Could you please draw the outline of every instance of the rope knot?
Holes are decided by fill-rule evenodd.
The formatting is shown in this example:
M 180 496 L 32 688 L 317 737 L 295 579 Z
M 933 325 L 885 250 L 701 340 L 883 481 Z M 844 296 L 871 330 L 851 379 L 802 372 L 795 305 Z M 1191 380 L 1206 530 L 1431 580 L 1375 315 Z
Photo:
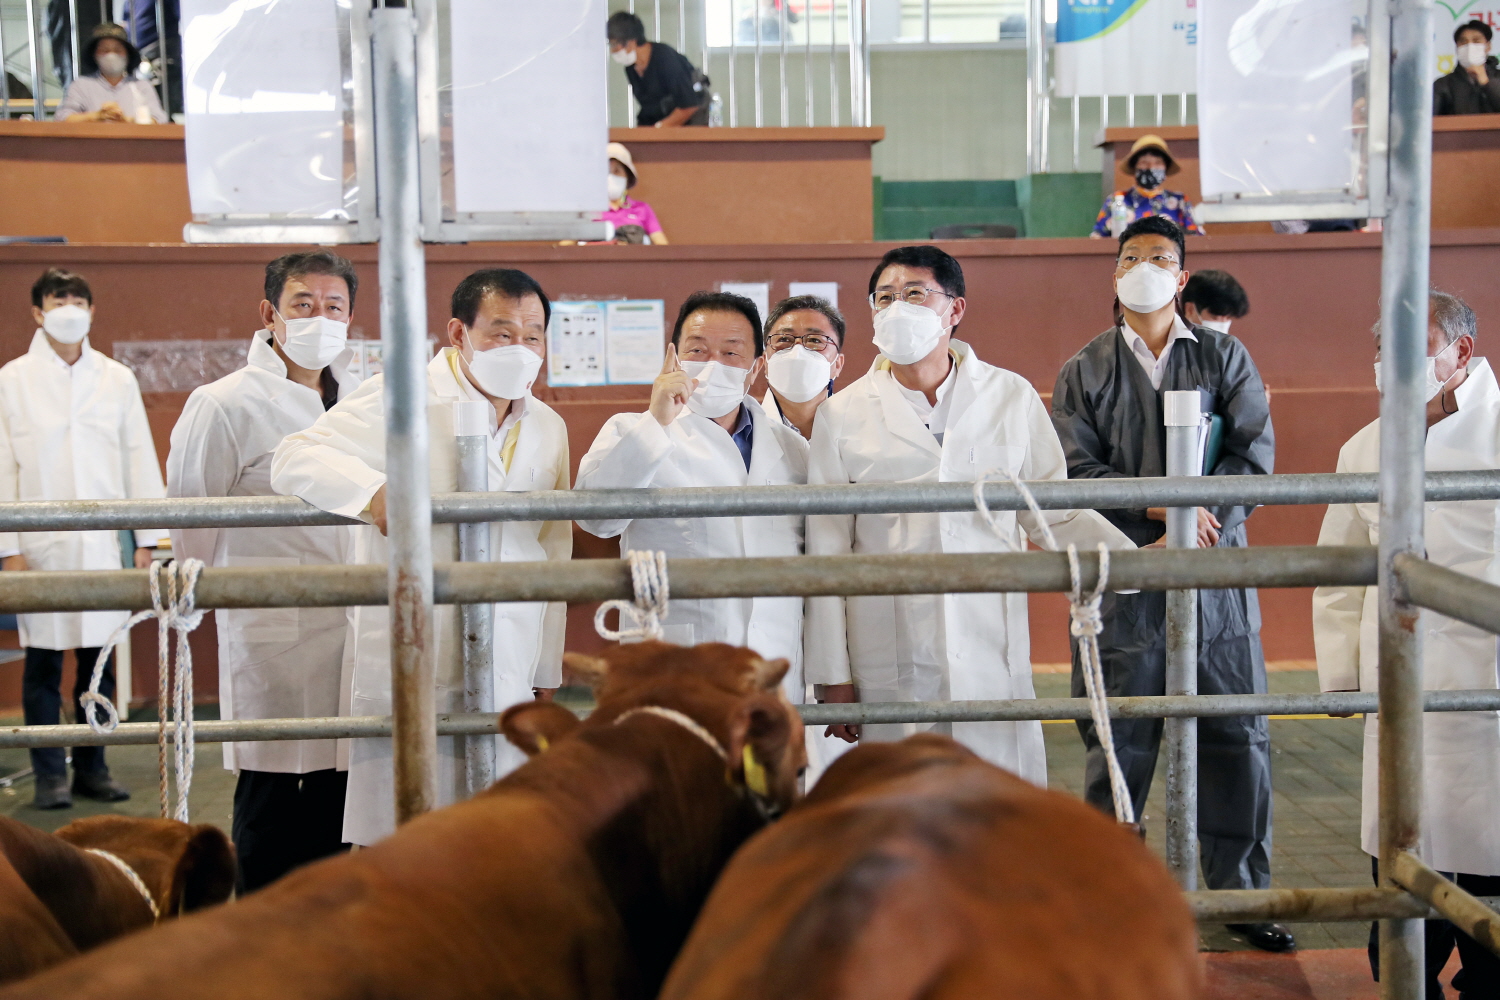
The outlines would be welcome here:
M 88 723 L 95 733 L 106 734 L 115 730 L 121 720 L 115 705 L 99 691 L 108 657 L 135 625 L 150 618 L 158 619 L 158 741 L 161 814 L 187 823 L 189 818 L 188 798 L 194 761 L 192 658 L 188 635 L 200 624 L 205 612 L 195 607 L 195 589 L 204 564 L 195 558 L 164 564 L 154 561 L 147 572 L 152 608 L 132 615 L 103 644 L 93 669 L 88 690 L 79 699 Z M 171 710 L 173 755 L 178 796 L 175 812 L 169 809 L 169 783 L 167 757 L 169 706 Z M 170 634 L 177 632 L 177 649 L 175 679 L 169 658 Z M 102 720 L 95 715 L 97 709 L 105 712 Z M 165 598 L 161 577 L 165 576 Z
M 604 602 L 597 610 L 594 621 L 596 632 L 605 640 L 618 641 L 633 639 L 660 639 L 664 633 L 662 623 L 667 617 L 669 609 L 669 588 L 666 556 L 664 552 L 630 550 L 627 554 L 630 564 L 633 588 L 635 596 L 633 601 L 617 599 Z M 612 609 L 620 613 L 620 630 L 610 630 L 605 623 L 606 615 Z M 624 625 L 627 614 L 635 622 L 631 628 Z

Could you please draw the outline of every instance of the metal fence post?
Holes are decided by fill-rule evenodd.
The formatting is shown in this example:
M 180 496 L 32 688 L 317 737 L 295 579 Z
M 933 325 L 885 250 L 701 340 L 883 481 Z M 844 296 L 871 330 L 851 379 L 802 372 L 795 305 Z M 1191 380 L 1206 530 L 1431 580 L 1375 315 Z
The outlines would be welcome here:
M 463 635 L 464 711 L 470 713 L 496 712 L 493 673 L 493 604 L 465 604 L 460 607 Z M 465 492 L 488 491 L 490 403 L 464 399 L 454 403 L 454 425 L 458 472 L 458 490 Z M 467 792 L 472 797 L 495 781 L 496 745 L 494 735 L 465 737 L 465 768 Z M 458 524 L 459 560 L 465 562 L 488 562 L 490 558 L 490 523 L 479 522 Z
M 28 52 L 32 85 L 34 119 L 38 121 L 45 120 L 46 116 L 42 70 L 41 42 L 38 33 L 38 20 L 36 16 L 36 4 L 39 0 L 25 0 L 28 37 Z
M 1166 750 L 1166 861 L 1183 890 L 1196 890 L 1198 873 L 1197 802 L 1197 719 L 1167 719 L 1163 725 Z M 1165 692 L 1169 695 L 1197 695 L 1197 593 L 1193 590 L 1174 590 L 1166 592 Z M 1197 390 L 1164 392 L 1164 414 L 1166 438 L 1166 468 L 1168 476 L 1201 476 L 1200 438 L 1201 414 Z M 1197 548 L 1197 507 L 1173 507 L 1166 510 L 1167 544 L 1170 548 Z
M 394 771 L 396 816 L 398 824 L 432 809 L 436 803 L 436 742 L 434 670 L 430 640 L 433 608 L 429 447 L 427 420 L 425 254 L 421 239 L 414 20 L 410 9 L 389 7 L 372 11 L 376 145 L 380 234 L 379 270 L 381 322 L 385 355 L 386 501 L 388 528 Z
M 1395 859 L 1404 851 L 1417 852 L 1421 818 L 1423 740 L 1422 705 L 1423 671 L 1419 610 L 1402 599 L 1392 564 L 1398 554 L 1423 555 L 1425 414 L 1424 371 L 1427 352 L 1432 130 L 1429 74 L 1432 63 L 1431 0 L 1399 0 L 1391 5 L 1391 37 L 1389 191 L 1382 250 L 1381 357 L 1383 390 L 1380 409 L 1379 662 L 1379 840 L 1381 885 L 1394 888 Z M 1379 924 L 1381 996 L 1387 1000 L 1415 1000 L 1424 994 L 1423 922 L 1410 919 L 1386 919 Z

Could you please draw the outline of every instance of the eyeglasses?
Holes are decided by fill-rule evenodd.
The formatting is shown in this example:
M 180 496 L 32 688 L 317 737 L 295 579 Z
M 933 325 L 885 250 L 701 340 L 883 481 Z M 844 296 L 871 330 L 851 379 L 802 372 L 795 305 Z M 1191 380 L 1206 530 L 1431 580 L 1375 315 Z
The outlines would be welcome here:
M 1170 255 L 1162 254 L 1158 254 L 1147 257 L 1141 257 L 1133 255 L 1125 255 L 1120 257 L 1117 262 L 1117 270 L 1128 271 L 1132 269 L 1143 260 L 1165 270 L 1173 267 L 1180 266 L 1178 260 Z
M 836 341 L 819 334 L 813 334 L 799 335 L 782 333 L 772 335 L 770 339 L 770 345 L 772 352 L 778 352 L 789 349 L 799 344 L 816 353 L 821 353 L 831 345 L 836 347 Z
M 898 290 L 881 290 L 871 294 L 869 298 L 870 305 L 878 312 L 886 309 L 898 299 L 912 305 L 924 305 L 932 295 L 940 295 L 950 298 L 954 298 L 943 290 L 914 285 Z

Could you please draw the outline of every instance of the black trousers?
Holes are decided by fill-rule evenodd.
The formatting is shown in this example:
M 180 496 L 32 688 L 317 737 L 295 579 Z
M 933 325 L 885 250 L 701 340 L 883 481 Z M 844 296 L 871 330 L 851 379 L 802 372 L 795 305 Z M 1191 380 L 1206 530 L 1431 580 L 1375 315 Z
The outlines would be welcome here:
M 241 893 L 252 891 L 277 880 L 295 868 L 348 849 L 341 835 L 348 772 L 329 769 L 299 774 L 240 770 L 235 793 L 231 835 L 238 855 Z
M 1435 998 L 1443 996 L 1439 976 L 1456 946 L 1462 967 L 1453 977 L 1452 984 L 1462 1000 L 1492 1000 L 1500 995 L 1500 959 L 1447 920 L 1424 920 L 1424 961 L 1426 977 L 1425 996 Z M 1482 896 L 1500 895 L 1500 876 L 1485 876 L 1446 872 L 1440 873 L 1473 895 Z M 1372 923 L 1370 932 L 1368 954 L 1374 979 L 1379 982 L 1379 952 L 1378 923 Z M 1372 873 L 1378 886 L 1378 861 L 1372 857 Z
M 56 725 L 60 723 L 63 651 L 28 647 L 25 651 L 22 691 L 24 720 L 27 725 Z M 91 674 L 100 649 L 96 647 L 74 650 L 78 668 L 72 694 L 72 718 L 79 723 L 86 722 L 84 711 L 79 704 L 79 697 L 88 690 Z M 31 764 L 36 775 L 54 777 L 66 774 L 67 752 L 61 748 L 30 749 Z M 103 746 L 73 747 L 72 758 L 75 772 L 107 772 Z M 105 665 L 99 692 L 113 701 L 116 689 L 113 654 Z

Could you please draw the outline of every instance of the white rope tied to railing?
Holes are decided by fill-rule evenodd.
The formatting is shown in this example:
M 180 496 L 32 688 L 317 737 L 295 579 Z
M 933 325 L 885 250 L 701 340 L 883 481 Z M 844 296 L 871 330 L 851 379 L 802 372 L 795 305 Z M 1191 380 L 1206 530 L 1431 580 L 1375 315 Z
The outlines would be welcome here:
M 158 619 L 158 755 L 161 816 L 189 822 L 188 800 L 195 758 L 193 707 L 192 657 L 188 634 L 199 625 L 205 612 L 195 608 L 195 587 L 204 564 L 195 558 L 163 564 L 154 560 L 148 571 L 152 608 L 131 616 L 106 640 L 95 663 L 88 691 L 79 697 L 87 722 L 94 731 L 104 735 L 116 729 L 120 720 L 116 707 L 99 690 L 105 665 L 116 644 L 124 640 L 135 625 L 152 617 Z M 177 796 L 175 810 L 171 809 L 167 745 L 169 707 L 172 720 L 171 737 Z M 169 652 L 171 631 L 177 632 L 176 671 L 172 671 Z M 102 721 L 95 715 L 94 708 L 102 709 L 106 716 Z M 165 601 L 160 577 L 166 575 Z
M 1081 666 L 1095 731 L 1105 756 L 1117 821 L 1123 824 L 1135 824 L 1133 803 L 1114 743 L 1098 644 L 1098 638 L 1103 626 L 1100 608 L 1109 573 L 1109 548 L 1101 541 L 1098 546 L 1100 560 L 1099 576 L 1095 588 L 1085 596 L 1083 589 L 1081 568 L 1076 546 L 1070 543 L 1065 550 L 1068 555 L 1071 581 L 1070 602 L 1070 633 L 1079 640 Z M 981 475 L 974 484 L 975 506 L 986 524 L 1003 539 L 1000 526 L 984 498 L 984 487 L 993 473 L 1002 472 L 1018 490 L 1036 519 L 1049 548 L 1060 552 L 1061 547 L 1027 486 L 1014 473 L 994 468 Z
M 633 639 L 660 639 L 663 634 L 662 622 L 666 619 L 669 608 L 669 590 L 666 553 L 632 550 L 625 554 L 630 562 L 633 587 L 635 596 L 633 601 L 618 599 L 603 602 L 597 611 L 594 620 L 596 631 L 603 639 L 614 641 Z M 608 629 L 605 623 L 606 615 L 611 610 L 618 610 L 620 618 L 618 631 Z M 626 614 L 636 623 L 631 627 L 625 627 Z

